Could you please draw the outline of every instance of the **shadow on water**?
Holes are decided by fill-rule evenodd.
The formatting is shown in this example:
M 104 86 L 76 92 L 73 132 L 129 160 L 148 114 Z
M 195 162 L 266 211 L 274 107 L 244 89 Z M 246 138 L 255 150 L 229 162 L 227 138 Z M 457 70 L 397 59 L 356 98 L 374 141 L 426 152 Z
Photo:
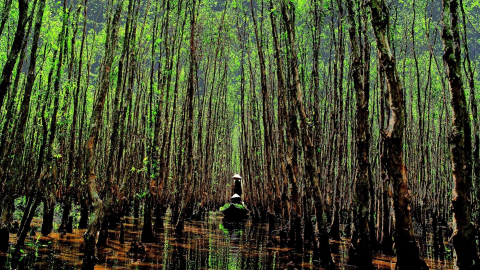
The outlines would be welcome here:
M 166 215 L 163 229 L 155 233 L 155 243 L 144 243 L 145 252 L 131 252 L 132 245 L 139 242 L 143 225 L 140 221 L 132 218 L 126 218 L 122 220 L 125 230 L 125 244 L 120 244 L 120 223 L 117 230 L 109 230 L 109 248 L 99 248 L 99 261 L 95 269 L 320 269 L 317 262 L 313 261 L 311 250 L 306 250 L 302 253 L 296 253 L 292 248 L 267 247 L 267 243 L 272 239 L 268 234 L 268 228 L 266 224 L 255 224 L 250 221 L 240 222 L 224 222 L 221 216 L 216 213 L 210 213 L 205 221 L 186 221 L 183 237 L 175 237 L 174 228 L 170 222 L 170 214 Z M 85 230 L 74 230 L 73 234 L 52 233 L 47 237 L 41 236 L 39 232 L 32 233 L 22 251 L 21 258 L 17 269 L 80 269 L 83 255 L 83 240 L 82 236 Z M 349 242 L 345 241 L 330 241 L 335 251 L 333 255 L 338 269 L 355 269 L 345 265 Z M 375 254 L 374 263 L 377 269 L 394 269 L 396 258 Z M 427 258 L 427 262 L 432 269 L 447 269 L 452 268 L 451 261 L 443 262 Z M 11 254 L 0 253 L 0 269 L 10 269 L 12 262 Z M 10 234 L 10 241 L 15 243 L 15 234 Z M 36 219 L 37 227 L 41 221 Z

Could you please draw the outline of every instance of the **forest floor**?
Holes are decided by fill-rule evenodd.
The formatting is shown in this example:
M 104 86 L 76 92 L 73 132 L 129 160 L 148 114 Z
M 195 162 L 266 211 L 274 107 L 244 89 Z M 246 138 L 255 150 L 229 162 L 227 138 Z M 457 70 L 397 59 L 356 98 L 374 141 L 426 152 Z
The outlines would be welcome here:
M 119 242 L 120 230 L 110 230 L 108 244 L 111 247 L 99 249 L 99 261 L 95 269 L 315 269 L 311 250 L 307 249 L 299 253 L 290 248 L 266 247 L 269 241 L 267 224 L 262 223 L 256 224 L 249 221 L 235 224 L 223 222 L 221 215 L 211 212 L 204 221 L 190 221 L 185 223 L 184 237 L 175 237 L 169 213 L 164 218 L 165 228 L 155 234 L 156 243 L 144 243 L 146 254 L 141 254 L 129 252 L 133 242 L 139 242 L 143 225 L 140 220 L 128 217 L 123 219 L 125 235 L 125 244 Z M 29 237 L 22 252 L 22 257 L 17 269 L 81 269 L 83 250 L 83 234 L 86 230 L 74 229 L 73 234 L 53 232 L 47 237 L 41 236 L 39 231 Z M 356 269 L 346 265 L 348 251 L 349 239 L 344 239 L 340 241 L 331 241 L 335 263 L 338 269 Z M 396 258 L 376 253 L 373 261 L 376 269 L 394 269 Z M 452 260 L 441 261 L 435 260 L 427 254 L 426 261 L 431 269 L 453 269 Z M 8 254 L 0 253 L 0 265 L 2 269 L 10 269 L 12 257 Z M 32 225 L 36 227 L 41 227 L 41 219 L 35 218 Z M 10 234 L 10 242 L 15 244 L 15 234 Z

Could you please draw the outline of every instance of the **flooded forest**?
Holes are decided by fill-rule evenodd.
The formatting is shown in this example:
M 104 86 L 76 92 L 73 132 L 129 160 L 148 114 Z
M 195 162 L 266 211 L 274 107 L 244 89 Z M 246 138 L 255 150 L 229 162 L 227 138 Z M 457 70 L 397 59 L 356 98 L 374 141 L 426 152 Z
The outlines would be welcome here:
M 480 94 L 480 3 L 476 0 L 0 0 L 0 269 L 386 269 L 407 270 L 448 269 L 469 270 L 480 269 L 480 121 L 478 114 Z

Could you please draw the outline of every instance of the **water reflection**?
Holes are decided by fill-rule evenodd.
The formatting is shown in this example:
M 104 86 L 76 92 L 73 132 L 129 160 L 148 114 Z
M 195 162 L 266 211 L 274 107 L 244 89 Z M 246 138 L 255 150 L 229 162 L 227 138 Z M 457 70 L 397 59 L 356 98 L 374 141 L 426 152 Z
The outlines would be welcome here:
M 267 248 L 268 241 L 272 242 L 272 238 L 268 234 L 268 228 L 266 224 L 253 224 L 249 221 L 237 223 L 229 222 L 223 222 L 222 217 L 215 213 L 211 213 L 205 221 L 192 221 L 186 222 L 183 237 L 175 237 L 169 214 L 165 217 L 163 230 L 155 232 L 155 243 L 145 243 L 145 254 L 131 252 L 132 243 L 139 242 L 143 225 L 138 219 L 126 218 L 122 221 L 125 229 L 125 241 L 122 245 L 119 240 L 120 234 L 120 224 L 116 230 L 109 231 L 108 248 L 99 248 L 99 261 L 96 269 L 320 269 L 317 262 L 312 259 L 312 250 L 306 249 L 300 254 L 289 248 L 282 248 L 279 244 Z M 85 230 L 74 230 L 73 234 L 52 233 L 47 237 L 41 237 L 39 232 L 29 238 L 17 269 L 80 269 L 83 253 L 83 243 L 82 236 Z M 334 258 L 338 269 L 354 269 L 345 265 L 348 246 L 348 241 L 331 241 L 335 251 Z M 377 269 L 394 269 L 395 263 L 395 258 L 375 254 L 374 263 Z M 450 261 L 442 262 L 427 258 L 427 262 L 432 269 L 447 269 L 452 268 Z M 11 266 L 12 257 L 5 254 L 0 254 L 0 268 L 8 270 Z M 279 243 L 279 236 L 274 236 L 273 242 Z M 15 235 L 11 233 L 11 242 L 15 241 Z
M 240 248 L 242 244 L 241 238 L 245 231 L 245 222 L 232 222 L 224 221 L 219 224 L 219 228 L 227 235 L 230 237 L 228 269 L 242 269 L 241 258 L 241 252 Z

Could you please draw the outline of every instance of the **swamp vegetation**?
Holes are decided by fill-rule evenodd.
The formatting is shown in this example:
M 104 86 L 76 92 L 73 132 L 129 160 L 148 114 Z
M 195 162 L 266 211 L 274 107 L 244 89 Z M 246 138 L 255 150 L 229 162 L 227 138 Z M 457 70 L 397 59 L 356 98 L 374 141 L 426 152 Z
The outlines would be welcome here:
M 480 129 L 478 113 L 480 46 L 480 6 L 477 0 L 11 0 L 0 1 L 0 269 L 95 269 L 99 268 L 160 269 L 480 269 Z M 218 210 L 241 209 L 249 212 L 249 218 L 240 222 L 227 222 Z M 228 205 L 229 199 L 240 185 L 231 178 L 234 173 L 241 174 L 241 203 Z

